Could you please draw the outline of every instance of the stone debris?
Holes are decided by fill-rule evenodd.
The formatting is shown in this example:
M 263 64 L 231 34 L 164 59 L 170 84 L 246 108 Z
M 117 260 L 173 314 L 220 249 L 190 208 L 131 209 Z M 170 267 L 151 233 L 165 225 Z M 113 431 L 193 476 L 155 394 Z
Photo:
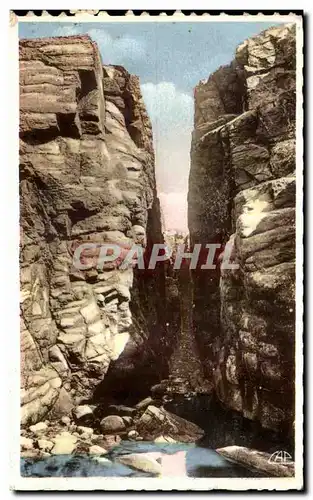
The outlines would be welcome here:
M 160 475 L 162 471 L 161 464 L 157 460 L 161 457 L 161 453 L 148 453 L 144 454 L 139 453 L 137 454 L 131 454 L 117 457 L 116 461 L 133 468 L 158 475 Z
M 73 411 L 73 415 L 76 422 L 86 421 L 91 420 L 89 419 L 93 417 L 93 411 L 91 407 L 87 405 L 79 405 L 81 406 L 77 406 Z
M 34 446 L 33 440 L 30 438 L 24 437 L 26 436 L 21 436 L 20 438 L 20 442 L 21 450 L 32 450 Z
M 101 431 L 105 434 L 112 434 L 112 432 L 117 432 L 124 431 L 125 429 L 125 424 L 123 420 L 120 416 L 115 415 L 111 415 L 106 417 L 101 420 L 100 425 Z
M 136 430 L 132 430 L 128 432 L 128 435 L 127 433 L 128 438 L 136 440 L 139 436 L 139 434 Z
M 29 427 L 29 429 L 32 433 L 36 434 L 39 434 L 44 432 L 47 430 L 48 426 L 45 422 L 38 422 L 38 423 Z
M 44 439 L 38 439 L 37 443 L 40 450 L 41 450 L 44 452 L 49 452 L 54 447 L 54 443 L 51 441 Z
M 159 444 L 168 443 L 176 443 L 177 441 L 169 436 L 165 436 L 161 435 L 162 436 L 158 436 L 154 441 L 156 443 L 161 443 Z
M 102 455 L 107 453 L 107 450 L 97 445 L 94 445 L 89 448 L 89 454 L 94 455 Z

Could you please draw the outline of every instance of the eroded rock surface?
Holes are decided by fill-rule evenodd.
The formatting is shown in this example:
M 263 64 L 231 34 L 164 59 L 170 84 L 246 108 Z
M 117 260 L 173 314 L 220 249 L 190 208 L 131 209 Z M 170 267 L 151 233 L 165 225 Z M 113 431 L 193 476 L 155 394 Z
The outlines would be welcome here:
M 240 446 L 230 446 L 228 447 L 222 448 L 215 450 L 220 454 L 228 459 L 253 469 L 256 469 L 268 474 L 269 476 L 286 477 L 293 477 L 295 473 L 294 468 L 294 463 L 288 453 L 282 451 L 278 451 L 272 454 Z
M 219 69 L 205 81 L 200 82 L 195 91 L 195 126 L 192 143 L 189 189 L 189 226 L 192 244 L 218 243 L 223 248 L 229 239 L 234 244 L 229 262 L 240 265 L 238 269 L 223 269 L 223 255 L 220 255 L 217 271 L 194 271 L 194 326 L 207 377 L 214 380 L 215 390 L 220 400 L 228 407 L 241 413 L 247 418 L 258 420 L 264 427 L 292 433 L 294 414 L 294 367 L 295 317 L 294 308 L 295 272 L 295 125 L 296 76 L 295 25 L 286 25 L 269 29 L 238 47 L 234 61 L 228 66 Z
M 132 356 L 149 335 L 143 330 L 151 315 L 156 322 L 155 300 L 157 291 L 145 317 L 145 324 L 135 317 L 141 306 L 137 302 L 135 313 L 131 313 L 130 302 L 135 294 L 139 301 L 145 290 L 140 295 L 133 287 L 134 272 L 132 268 L 121 270 L 112 265 L 79 271 L 73 264 L 74 251 L 83 243 L 115 243 L 126 250 L 134 243 L 149 245 L 160 237 L 158 201 L 156 195 L 151 127 L 141 96 L 138 78 L 119 66 L 103 66 L 97 46 L 87 35 L 74 37 L 21 40 L 20 45 L 20 173 L 21 274 L 22 424 L 35 423 L 48 414 L 60 415 L 69 413 L 73 406 L 90 399 L 95 389 L 103 379 L 112 360 L 116 360 L 130 343 Z M 90 250 L 83 262 L 94 263 L 98 250 Z M 158 277 L 152 276 L 149 283 L 156 290 Z

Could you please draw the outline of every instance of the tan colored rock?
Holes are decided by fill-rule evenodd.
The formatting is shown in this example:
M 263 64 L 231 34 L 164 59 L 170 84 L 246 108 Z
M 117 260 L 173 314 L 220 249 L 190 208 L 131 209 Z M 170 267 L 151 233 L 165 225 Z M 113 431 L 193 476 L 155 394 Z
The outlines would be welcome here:
M 93 433 L 93 429 L 88 427 L 81 426 L 77 426 L 77 432 L 84 435 L 91 437 Z
M 152 405 L 149 405 L 146 410 L 140 418 L 140 422 L 146 424 L 147 424 L 154 419 L 159 420 L 160 422 L 164 421 L 165 418 L 164 411 Z
M 130 430 L 127 435 L 130 439 L 134 439 L 138 438 L 139 434 L 136 430 Z
M 64 425 L 69 426 L 71 424 L 71 420 L 70 417 L 66 416 L 62 416 L 64 417 L 61 417 L 61 421 Z
M 118 435 L 112 435 L 106 434 L 108 435 L 97 435 L 94 441 L 95 443 L 96 444 L 109 450 L 116 447 L 120 444 L 122 438 Z
M 45 422 L 38 422 L 38 423 L 29 427 L 29 430 L 35 434 L 38 434 L 42 433 L 47 430 L 48 426 Z
M 103 464 L 104 465 L 108 466 L 112 465 L 112 462 L 110 460 L 105 457 L 100 456 L 96 455 L 95 455 L 91 457 L 93 458 L 92 459 L 99 463 Z
M 54 447 L 54 443 L 51 441 L 44 439 L 38 439 L 37 443 L 40 450 L 48 452 Z
M 76 446 L 77 441 L 77 437 L 73 435 L 68 432 L 63 432 L 59 434 L 54 438 L 54 445 L 51 451 L 51 453 L 55 455 L 61 454 L 71 454 L 74 450 Z
M 199 426 L 163 409 L 165 408 L 158 408 L 151 405 L 145 411 L 137 423 L 137 428 L 140 435 L 142 437 L 146 440 L 154 440 L 161 435 L 162 436 L 167 436 L 169 435 L 177 438 L 177 441 L 186 442 L 194 442 L 203 437 L 204 431 Z
M 101 420 L 100 424 L 101 430 L 103 434 L 109 434 L 113 432 L 120 432 L 125 430 L 125 424 L 122 418 L 122 417 L 116 415 L 112 415 L 106 417 Z
M 78 405 L 73 411 L 73 415 L 75 419 L 77 422 L 87 420 L 85 419 L 90 419 L 93 415 L 93 410 L 87 405 Z
M 139 453 L 137 454 L 132 454 L 120 456 L 116 458 L 116 462 L 117 461 L 132 468 L 133 468 L 158 475 L 162 474 L 162 469 L 161 465 L 157 460 L 162 455 L 155 453 Z
M 31 438 L 28 438 L 24 436 L 21 436 L 20 439 L 20 444 L 21 448 L 23 451 L 28 450 L 32 450 L 34 446 L 33 441 Z
M 97 445 L 94 445 L 89 448 L 89 453 L 92 455 L 102 455 L 107 453 L 109 452 L 105 449 Z
M 158 436 L 154 441 L 156 443 L 162 444 L 169 443 L 174 443 L 178 442 L 176 441 L 172 438 L 170 436 L 166 436 L 160 435 L 162 436 Z
M 147 407 L 153 403 L 153 399 L 152 397 L 148 397 L 146 398 L 135 405 L 135 408 L 138 410 L 143 410 L 147 408 Z

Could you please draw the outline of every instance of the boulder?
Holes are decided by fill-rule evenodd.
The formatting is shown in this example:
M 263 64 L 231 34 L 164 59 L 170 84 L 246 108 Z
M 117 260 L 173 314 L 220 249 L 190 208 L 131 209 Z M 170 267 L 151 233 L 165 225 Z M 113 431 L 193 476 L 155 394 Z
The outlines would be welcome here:
M 30 438 L 24 437 L 26 436 L 21 436 L 20 439 L 20 443 L 21 449 L 25 451 L 25 450 L 29 450 L 33 449 L 34 445 L 33 440 Z
M 136 440 L 139 437 L 139 433 L 135 430 L 130 430 L 128 433 L 128 438 Z
M 153 404 L 154 401 L 152 397 L 147 397 L 135 405 L 135 408 L 140 411 L 143 410 L 145 410 L 149 405 Z
M 27 450 L 22 450 L 20 454 L 21 458 L 31 458 L 36 459 L 41 457 L 43 452 L 42 452 L 38 449 L 31 449 Z
M 162 436 L 158 436 L 154 441 L 156 443 L 162 444 L 167 443 L 174 443 L 178 442 L 169 436 L 165 436 L 161 435 Z
M 126 426 L 128 426 L 132 425 L 133 421 L 133 418 L 129 416 L 123 416 L 122 418 Z
M 123 420 L 120 416 L 115 415 L 111 415 L 102 419 L 100 423 L 100 427 L 103 434 L 110 434 L 113 432 L 121 432 L 125 431 L 125 424 Z
M 58 397 L 55 403 L 54 403 L 52 411 L 49 413 L 49 417 L 54 420 L 56 419 L 59 420 L 63 416 L 67 417 L 71 412 L 74 407 L 73 401 L 71 396 L 68 391 L 66 391 L 64 387 L 61 387 L 59 393 Z M 62 363 L 66 363 L 65 359 L 62 354 Z M 60 349 L 55 345 L 54 348 Z M 68 372 L 63 372 L 65 375 Z
M 74 420 L 78 423 L 88 422 L 93 419 L 93 411 L 91 407 L 87 405 L 81 405 L 74 408 L 73 413 Z
M 107 408 L 111 415 L 112 414 L 120 416 L 133 416 L 135 413 L 136 415 L 136 409 L 122 405 L 111 405 Z
M 54 444 L 53 442 L 45 439 L 40 439 L 37 441 L 38 447 L 39 449 L 45 452 L 49 452 L 53 448 Z
M 104 465 L 112 465 L 112 462 L 108 459 L 105 457 L 100 456 L 96 455 L 92 456 L 92 459 L 99 463 L 103 464 Z
M 38 423 L 29 427 L 29 429 L 32 433 L 37 434 L 43 433 L 43 432 L 47 430 L 48 426 L 47 423 L 43 422 L 38 422 Z
M 84 435 L 88 437 L 91 437 L 93 434 L 93 429 L 89 427 L 79 426 L 77 426 L 77 432 L 82 435 Z
M 195 442 L 204 436 L 204 430 L 195 424 L 167 411 L 162 407 L 158 408 L 150 405 L 142 415 L 137 423 L 137 429 L 141 436 L 146 440 L 153 440 L 161 435 L 170 437 L 173 439 L 183 442 Z
M 118 446 L 121 442 L 121 437 L 117 435 L 103 435 L 105 436 L 99 435 L 95 440 L 95 444 L 96 444 L 109 450 Z
M 62 432 L 55 437 L 54 441 L 54 445 L 51 451 L 52 454 L 57 455 L 61 454 L 62 455 L 71 454 L 75 449 L 77 441 L 77 437 L 73 435 L 68 432 Z
M 62 416 L 61 419 L 61 423 L 65 425 L 65 426 L 69 426 L 71 423 L 71 421 L 70 417 L 66 416 Z
M 162 470 L 161 464 L 156 460 L 160 460 L 161 454 L 159 453 L 139 453 L 137 454 L 131 454 L 117 457 L 116 461 L 128 466 L 129 467 L 154 474 L 159 475 L 161 474 Z
M 152 405 L 150 405 L 142 415 L 139 420 L 139 424 L 147 425 L 148 424 L 153 421 L 157 421 L 161 422 L 164 421 L 165 417 L 165 410 L 156 407 Z
M 100 446 L 96 445 L 92 445 L 89 449 L 89 454 L 94 455 L 102 455 L 108 453 L 108 451 Z

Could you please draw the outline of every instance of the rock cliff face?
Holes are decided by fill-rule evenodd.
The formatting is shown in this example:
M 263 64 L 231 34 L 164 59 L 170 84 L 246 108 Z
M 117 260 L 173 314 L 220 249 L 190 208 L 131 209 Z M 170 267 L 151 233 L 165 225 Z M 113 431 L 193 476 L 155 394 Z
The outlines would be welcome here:
M 159 322 L 158 336 L 162 335 L 162 321 L 159 317 L 158 291 L 162 292 L 162 271 L 142 281 L 138 290 L 138 270 L 135 276 L 132 267 L 123 271 L 111 265 L 79 271 L 73 264 L 73 252 L 82 243 L 114 243 L 126 248 L 135 243 L 146 245 L 162 241 L 158 200 L 156 194 L 151 126 L 141 96 L 138 78 L 119 66 L 102 66 L 98 47 L 86 36 L 28 40 L 20 41 L 20 134 L 21 314 L 22 424 L 34 423 L 48 414 L 57 415 L 68 412 L 73 405 L 91 398 L 104 377 L 112 360 L 117 360 L 124 350 L 130 357 L 139 359 L 143 344 L 150 340 L 146 325 Z M 148 305 L 140 302 L 152 287 L 155 292 Z M 89 250 L 84 262 L 92 262 L 98 250 Z
M 263 427 L 291 432 L 294 415 L 294 359 L 295 329 L 294 295 L 295 283 L 295 88 L 295 26 L 288 25 L 270 29 L 238 46 L 234 61 L 228 66 L 221 67 L 205 81 L 200 82 L 195 91 L 195 113 L 189 185 L 189 228 L 192 243 L 220 243 L 223 247 L 230 239 L 233 243 L 231 262 L 239 265 L 238 269 L 199 270 L 194 272 L 194 326 L 208 379 L 213 379 L 216 393 L 225 406 L 242 413 L 247 418 L 259 421 Z M 224 261 L 220 255 L 219 263 Z

